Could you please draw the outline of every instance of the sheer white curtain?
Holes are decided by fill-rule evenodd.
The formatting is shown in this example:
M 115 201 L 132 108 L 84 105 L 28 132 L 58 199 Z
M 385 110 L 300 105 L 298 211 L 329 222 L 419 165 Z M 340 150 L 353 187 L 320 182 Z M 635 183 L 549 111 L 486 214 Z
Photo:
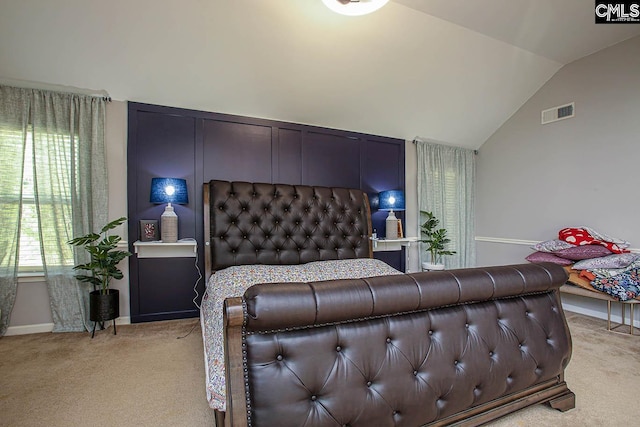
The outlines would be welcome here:
M 107 219 L 107 178 L 104 141 L 105 100 L 99 97 L 22 88 L 0 85 L 0 148 L 3 158 L 0 168 L 0 219 L 3 231 L 0 235 L 0 243 L 6 251 L 0 258 L 0 336 L 6 332 L 17 289 L 17 274 L 21 265 L 20 255 L 25 253 L 19 246 L 30 239 L 39 243 L 40 258 L 49 294 L 55 332 L 88 330 L 87 302 L 89 289 L 74 278 L 73 266 L 85 260 L 86 255 L 79 250 L 76 258 L 67 241 L 75 236 L 86 234 L 104 224 Z
M 15 300 L 17 288 L 18 258 L 22 191 L 22 167 L 24 155 L 24 149 L 28 119 L 28 104 L 19 91 L 8 90 L 0 85 L 0 151 L 2 158 L 0 165 L 0 308 L 0 336 L 4 335 L 8 326 L 11 311 Z
M 446 249 L 456 251 L 456 254 L 442 257 L 446 268 L 459 268 L 475 266 L 475 229 L 474 210 L 475 154 L 473 150 L 457 147 L 443 145 L 416 138 L 414 141 L 417 147 L 418 197 L 418 205 L 419 211 L 432 212 L 440 221 L 439 228 L 447 228 L 447 236 L 451 241 Z M 421 213 L 418 223 L 418 227 L 426 220 Z M 425 258 L 425 253 L 422 249 L 421 258 Z

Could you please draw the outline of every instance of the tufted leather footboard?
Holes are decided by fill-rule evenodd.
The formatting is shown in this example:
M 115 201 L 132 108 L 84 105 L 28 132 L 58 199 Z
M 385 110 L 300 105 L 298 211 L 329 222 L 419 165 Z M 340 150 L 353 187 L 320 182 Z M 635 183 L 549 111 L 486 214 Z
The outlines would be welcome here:
M 557 290 L 566 280 L 566 271 L 555 264 L 524 264 L 517 265 L 308 283 L 261 284 L 248 288 L 243 298 L 227 299 L 225 319 L 227 390 L 226 426 L 362 426 L 478 425 L 523 407 L 542 402 L 549 402 L 558 409 L 565 410 L 574 407 L 574 396 L 564 383 L 563 373 L 571 354 L 571 340 Z

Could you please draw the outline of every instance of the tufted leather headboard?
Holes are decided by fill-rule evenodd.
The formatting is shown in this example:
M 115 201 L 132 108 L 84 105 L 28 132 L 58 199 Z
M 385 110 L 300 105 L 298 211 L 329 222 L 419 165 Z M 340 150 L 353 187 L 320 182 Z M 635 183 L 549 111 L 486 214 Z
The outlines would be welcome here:
M 362 190 L 313 186 L 239 182 L 212 180 L 203 187 L 205 242 L 205 266 L 207 280 L 212 271 L 235 265 L 260 264 L 299 264 L 321 260 L 361 258 L 372 257 L 371 234 L 371 214 L 367 195 Z

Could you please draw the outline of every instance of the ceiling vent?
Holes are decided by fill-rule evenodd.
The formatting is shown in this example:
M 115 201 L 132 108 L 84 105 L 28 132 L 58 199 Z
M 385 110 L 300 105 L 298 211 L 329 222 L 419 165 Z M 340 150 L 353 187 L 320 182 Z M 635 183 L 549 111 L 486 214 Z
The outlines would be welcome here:
M 546 124 L 565 119 L 574 117 L 575 113 L 575 102 L 555 107 L 542 111 L 541 116 L 541 123 Z

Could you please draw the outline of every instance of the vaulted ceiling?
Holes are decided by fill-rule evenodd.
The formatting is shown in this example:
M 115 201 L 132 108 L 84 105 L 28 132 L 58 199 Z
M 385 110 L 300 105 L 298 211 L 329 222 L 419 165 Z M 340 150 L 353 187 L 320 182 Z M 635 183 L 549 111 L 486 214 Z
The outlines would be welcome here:
M 640 33 L 640 25 L 594 25 L 592 0 L 393 0 L 374 14 L 358 17 L 345 17 L 329 11 L 320 0 L 179 0 L 111 0 L 106 2 L 79 0 L 23 0 L 0 3 L 0 77 L 94 89 L 106 89 L 115 100 L 126 100 L 289 121 L 408 139 L 418 136 L 449 144 L 477 148 L 565 64 Z
M 620 24 L 594 25 L 594 2 L 587 0 L 486 0 L 476 1 L 454 0 L 394 0 L 395 2 L 419 11 L 461 26 L 562 64 L 566 64 L 622 41 L 640 34 L 640 24 Z

